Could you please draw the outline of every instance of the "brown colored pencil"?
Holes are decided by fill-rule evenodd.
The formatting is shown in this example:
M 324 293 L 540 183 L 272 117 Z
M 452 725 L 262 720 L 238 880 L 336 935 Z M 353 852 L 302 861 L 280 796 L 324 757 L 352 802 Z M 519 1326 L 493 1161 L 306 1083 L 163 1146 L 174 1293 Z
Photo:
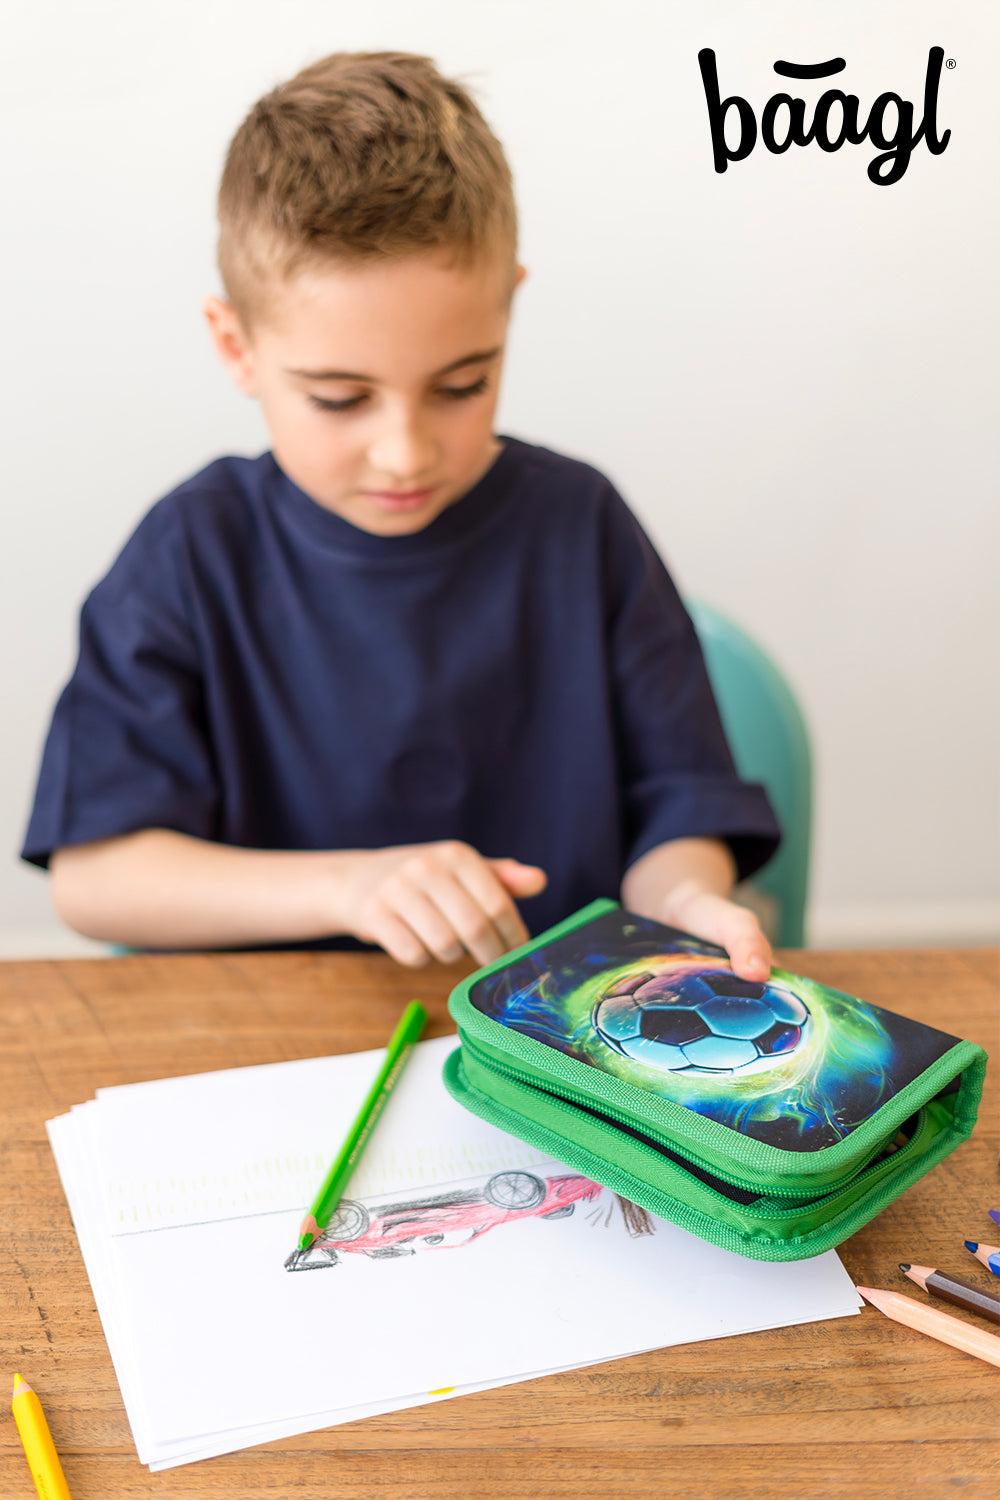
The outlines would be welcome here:
M 908 1278 L 928 1293 L 985 1317 L 1000 1324 L 1000 1299 L 961 1278 L 944 1273 L 933 1268 L 900 1263 L 899 1268 Z
M 856 1290 L 865 1299 L 890 1318 L 964 1352 L 971 1354 L 996 1366 L 1000 1366 L 1000 1338 L 966 1321 L 957 1319 L 930 1305 L 892 1291 L 857 1286 Z

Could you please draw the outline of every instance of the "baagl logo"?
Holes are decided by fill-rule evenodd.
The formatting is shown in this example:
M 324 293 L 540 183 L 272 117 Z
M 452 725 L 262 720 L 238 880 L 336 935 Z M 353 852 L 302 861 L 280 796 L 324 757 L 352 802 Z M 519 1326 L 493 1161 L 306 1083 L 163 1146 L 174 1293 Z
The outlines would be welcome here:
M 822 92 L 812 108 L 812 117 L 807 126 L 808 101 L 780 90 L 767 100 L 761 111 L 759 128 L 751 102 L 736 93 L 722 99 L 714 49 L 702 49 L 698 55 L 708 108 L 715 172 L 724 173 L 731 162 L 740 162 L 751 154 L 759 137 L 768 152 L 781 155 L 791 147 L 815 143 L 822 151 L 835 152 L 845 144 L 860 145 L 868 140 L 881 151 L 868 163 L 868 176 L 875 185 L 889 186 L 903 179 L 913 151 L 923 140 L 931 155 L 940 155 L 949 143 L 951 130 L 939 134 L 937 118 L 938 94 L 945 51 L 936 45 L 929 50 L 923 95 L 923 109 L 918 127 L 914 130 L 915 105 L 891 90 L 879 94 L 871 105 L 863 124 L 860 97 L 833 87 Z M 817 63 L 801 64 L 778 60 L 772 66 L 780 77 L 798 80 L 816 80 L 834 76 L 846 69 L 845 59 L 838 57 Z M 727 116 L 733 110 L 739 125 L 739 138 L 734 146 L 727 137 Z

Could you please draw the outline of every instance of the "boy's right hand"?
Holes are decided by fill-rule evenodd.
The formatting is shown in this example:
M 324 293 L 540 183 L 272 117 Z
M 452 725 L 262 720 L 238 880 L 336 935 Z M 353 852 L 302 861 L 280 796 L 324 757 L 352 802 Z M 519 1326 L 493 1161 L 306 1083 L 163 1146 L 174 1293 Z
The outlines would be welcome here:
M 362 941 L 377 943 L 404 966 L 419 967 L 434 959 L 451 964 L 467 953 L 483 966 L 528 940 L 529 935 L 512 898 L 532 897 L 545 888 L 547 877 L 542 869 L 510 859 L 486 859 L 468 844 L 452 840 L 353 853 L 351 872 L 344 895 L 346 927 Z

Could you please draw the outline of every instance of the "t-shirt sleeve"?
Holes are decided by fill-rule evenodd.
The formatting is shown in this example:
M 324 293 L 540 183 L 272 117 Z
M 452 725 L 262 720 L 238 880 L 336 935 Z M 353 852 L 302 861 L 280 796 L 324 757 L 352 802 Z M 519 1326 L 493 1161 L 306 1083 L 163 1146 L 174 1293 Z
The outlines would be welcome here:
M 763 786 L 740 780 L 724 733 L 695 630 L 670 577 L 644 532 L 620 498 L 612 491 L 605 527 L 605 556 L 611 649 L 615 679 L 616 731 L 624 777 L 627 867 L 658 844 L 683 837 L 717 837 L 731 846 L 740 880 L 755 872 L 772 856 L 781 840 L 778 823 Z
M 178 529 L 159 506 L 146 517 L 107 575 L 86 600 L 81 613 L 79 654 L 75 669 L 56 706 L 46 742 L 22 858 L 45 867 L 54 849 L 161 826 L 207 839 L 215 836 L 219 799 L 218 784 L 205 725 L 204 696 L 197 644 L 186 606 L 183 583 L 183 541 Z

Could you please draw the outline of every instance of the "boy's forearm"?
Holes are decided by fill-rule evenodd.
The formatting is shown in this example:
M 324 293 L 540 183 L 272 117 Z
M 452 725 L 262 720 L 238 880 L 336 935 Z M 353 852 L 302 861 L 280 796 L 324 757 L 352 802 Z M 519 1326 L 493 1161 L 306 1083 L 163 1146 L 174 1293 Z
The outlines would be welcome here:
M 365 851 L 260 851 L 215 844 L 169 830 L 149 829 L 104 841 L 57 850 L 51 861 L 53 901 L 59 914 L 71 927 L 95 939 L 137 947 L 166 948 L 221 947 L 304 941 L 348 931 L 342 917 L 343 896 L 354 862 L 365 857 Z
M 683 927 L 683 909 L 693 896 L 707 894 L 728 898 L 735 882 L 736 872 L 735 861 L 727 845 L 717 839 L 687 838 L 661 844 L 648 851 L 627 870 L 622 883 L 622 901 L 626 908 L 669 924 Z

